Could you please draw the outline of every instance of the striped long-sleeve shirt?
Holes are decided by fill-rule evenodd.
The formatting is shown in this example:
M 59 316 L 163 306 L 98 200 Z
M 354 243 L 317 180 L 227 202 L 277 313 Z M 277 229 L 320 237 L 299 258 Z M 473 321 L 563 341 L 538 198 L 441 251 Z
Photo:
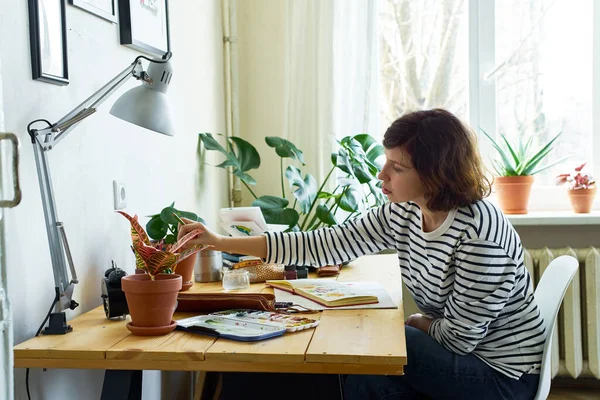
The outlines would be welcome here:
M 520 238 L 504 215 L 488 201 L 483 200 L 466 207 L 452 210 L 443 224 L 433 232 L 422 232 L 420 207 L 413 203 L 389 203 L 371 211 L 363 217 L 341 225 L 309 232 L 267 233 L 267 261 L 287 264 L 320 266 L 345 262 L 363 255 L 390 248 L 396 249 L 404 283 L 420 309 L 434 319 L 428 333 L 443 346 L 459 355 L 473 353 L 493 368 L 510 377 L 517 379 L 524 373 L 539 373 L 545 337 L 543 321 L 534 298 L 530 276 L 523 262 L 524 255 Z

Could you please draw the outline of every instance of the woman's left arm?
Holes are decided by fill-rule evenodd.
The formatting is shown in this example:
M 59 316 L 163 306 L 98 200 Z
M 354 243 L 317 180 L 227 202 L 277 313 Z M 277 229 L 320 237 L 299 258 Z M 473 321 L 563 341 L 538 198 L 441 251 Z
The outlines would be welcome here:
M 517 266 L 515 260 L 508 255 L 504 249 L 495 243 L 482 240 L 469 240 L 460 245 L 455 253 L 455 277 L 453 291 L 446 302 L 443 317 L 435 320 L 431 323 L 428 333 L 437 341 L 448 349 L 458 354 L 463 355 L 472 352 L 480 341 L 486 336 L 489 324 L 495 320 L 510 298 L 515 286 L 515 278 Z

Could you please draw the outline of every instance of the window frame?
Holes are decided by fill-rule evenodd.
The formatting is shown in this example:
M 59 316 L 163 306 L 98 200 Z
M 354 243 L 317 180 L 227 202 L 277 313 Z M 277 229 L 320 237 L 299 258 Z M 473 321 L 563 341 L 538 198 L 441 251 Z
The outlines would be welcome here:
M 469 114 L 469 121 L 477 136 L 481 156 L 486 161 L 495 155 L 495 151 L 491 143 L 481 132 L 479 128 L 483 128 L 487 132 L 495 136 L 497 126 L 496 91 L 495 78 L 485 79 L 495 69 L 495 0 L 469 0 L 468 6 L 469 56 L 469 96 L 468 100 Z M 600 5 L 595 0 L 592 5 L 593 14 L 592 67 L 592 116 L 591 121 L 593 156 L 593 160 L 591 172 L 596 179 L 600 179 Z M 529 203 L 529 209 L 533 211 L 548 211 L 571 210 L 566 187 L 534 184 Z M 595 198 L 593 209 L 600 209 L 600 195 Z M 495 201 L 493 192 L 490 200 Z

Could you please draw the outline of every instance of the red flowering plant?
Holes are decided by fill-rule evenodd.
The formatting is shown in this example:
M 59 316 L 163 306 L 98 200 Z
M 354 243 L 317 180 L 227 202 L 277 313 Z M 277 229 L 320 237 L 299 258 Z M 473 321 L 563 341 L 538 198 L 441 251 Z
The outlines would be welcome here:
M 168 245 L 162 241 L 158 241 L 152 242 L 139 222 L 137 215 L 132 217 L 123 211 L 117 211 L 130 221 L 131 227 L 132 249 L 134 252 L 136 260 L 136 268 L 146 271 L 153 281 L 158 273 L 175 273 L 176 267 L 179 262 L 188 257 L 211 246 L 202 244 L 194 245 L 184 249 L 186 243 L 203 232 L 199 229 L 193 230 L 174 243 Z
M 587 189 L 593 187 L 595 184 L 595 180 L 589 173 L 582 172 L 582 170 L 587 163 L 584 163 L 579 166 L 575 168 L 573 172 L 569 173 L 561 174 L 557 176 L 557 184 L 568 184 L 570 190 L 574 190 Z

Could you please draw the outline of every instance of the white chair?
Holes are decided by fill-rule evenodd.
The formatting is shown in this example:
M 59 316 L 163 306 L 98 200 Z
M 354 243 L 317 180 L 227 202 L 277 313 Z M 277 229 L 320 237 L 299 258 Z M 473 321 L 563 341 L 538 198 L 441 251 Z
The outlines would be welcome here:
M 537 393 L 534 400 L 546 400 L 550 391 L 551 381 L 551 344 L 554 331 L 554 324 L 561 304 L 568 287 L 577 271 L 579 266 L 578 261 L 573 257 L 564 255 L 553 260 L 548 266 L 541 278 L 535 290 L 534 295 L 544 321 L 545 328 L 547 333 L 546 341 L 544 346 L 539 383 Z

